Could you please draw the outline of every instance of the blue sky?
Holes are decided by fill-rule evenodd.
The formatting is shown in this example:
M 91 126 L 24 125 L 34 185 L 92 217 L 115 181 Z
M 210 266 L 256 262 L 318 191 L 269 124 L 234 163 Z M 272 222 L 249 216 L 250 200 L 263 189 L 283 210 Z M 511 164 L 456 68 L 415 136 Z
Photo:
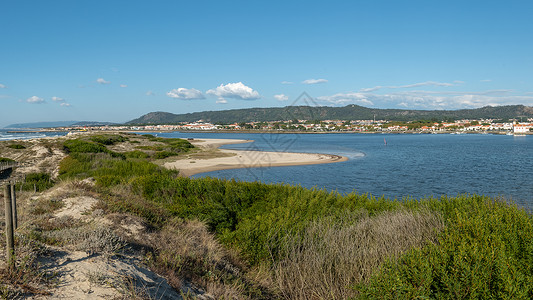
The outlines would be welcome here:
M 47 1 L 3 0 L 0 12 L 0 126 L 24 122 L 72 120 L 89 120 L 123 122 L 152 111 L 165 111 L 174 113 L 254 107 L 290 106 L 303 91 L 314 97 L 319 105 L 344 106 L 351 103 L 375 108 L 453 109 L 512 104 L 533 105 L 533 1 L 225 1 Z

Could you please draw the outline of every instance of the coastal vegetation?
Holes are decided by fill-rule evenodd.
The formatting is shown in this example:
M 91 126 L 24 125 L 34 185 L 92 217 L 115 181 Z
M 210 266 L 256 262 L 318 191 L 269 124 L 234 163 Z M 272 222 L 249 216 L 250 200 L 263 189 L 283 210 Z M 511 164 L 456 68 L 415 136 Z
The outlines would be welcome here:
M 7 146 L 8 148 L 15 149 L 23 149 L 27 148 L 23 145 L 19 144 L 11 144 Z
M 54 182 L 41 173 L 25 177 L 37 182 L 83 187 L 84 191 L 101 199 L 96 207 L 107 214 L 130 215 L 140 219 L 154 235 L 150 240 L 141 235 L 126 241 L 110 238 L 106 249 L 120 249 L 128 243 L 144 249 L 147 263 L 152 269 L 165 276 L 174 288 L 180 289 L 185 280 L 203 288 L 216 298 L 261 299 L 336 299 L 497 298 L 528 299 L 533 297 L 533 217 L 523 209 L 504 200 L 475 195 L 459 195 L 452 197 L 392 200 L 367 194 L 351 193 L 347 194 L 287 185 L 206 178 L 195 179 L 180 177 L 179 172 L 158 166 L 157 152 L 171 151 L 179 156 L 196 150 L 187 140 L 164 139 L 151 136 L 121 135 L 119 137 L 85 137 L 65 140 L 61 146 L 69 154 L 60 163 L 58 177 Z M 33 235 L 37 241 L 58 245 L 67 244 L 73 239 L 63 230 L 68 223 L 77 228 L 82 225 L 71 221 L 59 224 L 39 221 L 40 230 L 34 230 Z M 33 212 L 43 217 L 62 204 L 52 199 L 33 205 Z M 91 177 L 97 185 L 91 187 L 78 183 Z
M 225 281 L 241 286 L 241 292 L 251 297 L 273 295 L 285 298 L 341 298 L 350 297 L 395 299 L 423 297 L 450 298 L 481 298 L 492 297 L 529 298 L 533 296 L 533 221 L 531 215 L 514 205 L 495 199 L 474 195 L 397 201 L 354 193 L 343 195 L 334 192 L 290 186 L 208 178 L 194 179 L 179 177 L 177 172 L 161 168 L 145 159 L 123 158 L 103 150 L 97 155 L 88 147 L 82 152 L 73 153 L 60 164 L 60 179 L 94 177 L 101 192 L 106 195 L 105 210 L 134 214 L 142 218 L 157 230 L 171 230 L 184 222 L 201 222 L 229 251 L 237 253 L 233 267 L 239 270 L 230 272 L 216 266 L 206 267 L 207 262 L 184 262 L 181 258 L 175 261 L 164 247 L 153 253 L 154 264 L 168 272 L 185 268 L 204 280 Z

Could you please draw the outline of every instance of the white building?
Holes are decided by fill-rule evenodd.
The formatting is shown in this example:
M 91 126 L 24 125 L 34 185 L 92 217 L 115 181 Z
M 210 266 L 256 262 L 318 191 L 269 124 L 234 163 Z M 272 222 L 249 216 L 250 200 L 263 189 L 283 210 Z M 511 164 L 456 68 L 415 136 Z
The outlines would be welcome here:
M 528 124 L 523 123 L 519 124 L 514 124 L 513 128 L 513 132 L 516 133 L 525 133 L 530 132 L 530 128 L 532 128 L 533 126 L 533 124 Z

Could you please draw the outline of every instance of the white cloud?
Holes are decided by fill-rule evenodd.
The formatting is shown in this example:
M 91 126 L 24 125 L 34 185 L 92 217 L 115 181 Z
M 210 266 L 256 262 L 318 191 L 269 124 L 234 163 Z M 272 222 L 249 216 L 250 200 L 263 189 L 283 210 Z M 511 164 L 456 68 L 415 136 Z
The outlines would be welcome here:
M 214 89 L 211 89 L 206 92 L 207 94 L 217 96 L 219 100 L 225 98 L 229 98 L 245 100 L 255 100 L 261 97 L 258 92 L 240 82 L 235 83 L 231 83 L 224 85 L 222 84 L 218 87 Z
M 156 94 L 152 91 L 150 90 L 146 92 L 146 95 L 149 96 L 153 96 Z
M 174 89 L 166 93 L 166 95 L 172 98 L 179 99 L 188 100 L 201 99 L 205 99 L 205 97 L 202 92 L 198 90 L 193 88 L 189 89 L 183 88 L 177 88 L 179 89 Z
M 31 97 L 27 99 L 26 98 L 26 102 L 34 104 L 38 104 L 45 103 L 45 100 L 44 99 L 37 96 L 33 96 Z
M 226 104 L 227 102 L 227 100 L 223 98 L 219 98 L 216 102 L 218 104 Z
M 364 106 L 375 105 L 373 106 L 391 108 L 393 107 L 415 109 L 456 109 L 477 108 L 485 106 L 494 106 L 520 104 L 529 106 L 533 105 L 533 96 L 526 94 L 518 96 L 512 94 L 513 90 L 488 90 L 484 91 L 472 92 L 450 91 L 445 92 L 427 91 L 410 91 L 384 94 L 366 93 L 357 92 L 339 93 L 334 95 L 318 97 L 318 101 L 341 106 L 352 104 L 356 104 Z
M 332 104 L 341 105 L 353 104 L 364 105 L 374 105 L 374 103 L 370 100 L 368 95 L 361 93 L 357 93 L 351 92 L 349 93 L 339 93 L 334 95 L 318 97 L 317 100 L 323 102 L 328 102 Z
M 493 80 L 489 79 L 483 79 L 485 80 L 480 80 L 480 82 L 490 82 Z
M 60 104 L 60 106 L 69 107 L 72 105 L 68 103 L 67 103 L 65 99 L 58 97 L 55 96 L 51 98 L 52 100 L 53 101 Z
M 102 84 L 110 84 L 110 81 L 106 81 L 106 80 L 102 78 L 98 78 L 96 81 L 97 83 Z
M 281 84 L 288 85 L 293 84 L 293 82 L 287 81 L 282 81 Z
M 285 101 L 289 100 L 289 97 L 287 95 L 281 94 L 276 94 L 278 95 L 274 95 L 274 98 L 279 101 Z
M 325 79 L 308 79 L 301 82 L 304 84 L 317 84 L 326 83 L 329 81 Z
M 0 88 L 6 88 L 8 87 L 3 84 L 0 84 Z
M 506 89 L 500 89 L 498 90 L 488 90 L 479 92 L 465 91 L 430 91 L 420 90 L 400 92 L 393 94 L 400 95 L 413 96 L 422 97 L 432 95 L 483 95 L 502 96 L 511 94 L 514 90 Z
M 121 89 L 122 88 L 126 88 L 128 86 L 125 84 L 120 84 Z
M 381 89 L 393 89 L 410 88 L 424 86 L 437 86 L 448 87 L 453 86 L 456 84 L 448 83 L 444 83 L 431 81 L 427 81 L 425 82 L 417 83 L 405 85 L 397 86 L 377 86 L 370 88 L 364 88 L 359 91 L 362 92 L 372 92 Z M 463 82 L 457 81 L 455 82 L 457 83 L 461 83 Z

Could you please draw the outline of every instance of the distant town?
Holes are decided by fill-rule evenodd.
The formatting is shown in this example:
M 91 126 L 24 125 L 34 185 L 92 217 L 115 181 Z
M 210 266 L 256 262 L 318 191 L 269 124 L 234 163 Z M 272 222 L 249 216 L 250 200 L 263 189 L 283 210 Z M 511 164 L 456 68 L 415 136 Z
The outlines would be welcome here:
M 533 134 L 533 117 L 526 120 L 511 120 L 503 122 L 491 119 L 469 120 L 457 120 L 452 122 L 432 121 L 418 121 L 404 122 L 380 120 L 326 120 L 320 121 L 298 120 L 283 121 L 235 123 L 231 124 L 214 124 L 201 120 L 191 123 L 185 122 L 178 124 L 144 125 L 112 125 L 59 127 L 52 130 L 69 131 L 89 131 L 96 130 L 129 131 L 250 131 L 285 132 L 348 132 L 371 133 L 379 132 L 398 133 L 485 133 L 508 134 Z

